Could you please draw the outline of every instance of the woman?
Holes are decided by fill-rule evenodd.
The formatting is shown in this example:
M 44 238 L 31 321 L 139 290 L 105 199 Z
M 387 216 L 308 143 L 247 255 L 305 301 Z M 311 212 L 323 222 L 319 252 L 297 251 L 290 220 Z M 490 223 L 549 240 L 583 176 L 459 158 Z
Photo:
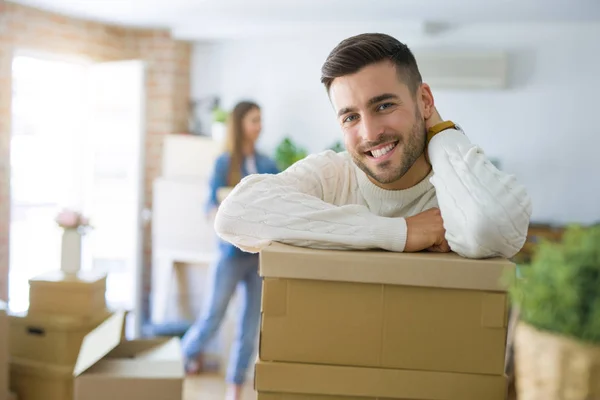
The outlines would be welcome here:
M 239 400 L 251 358 L 255 350 L 259 322 L 262 281 L 258 274 L 258 255 L 243 252 L 229 243 L 219 241 L 219 257 L 211 272 L 211 289 L 207 296 L 206 308 L 202 316 L 184 335 L 182 342 L 188 373 L 197 373 L 200 369 L 200 357 L 207 344 L 218 330 L 225 314 L 231 298 L 239 283 L 243 290 L 242 297 L 243 304 L 236 339 L 232 348 L 227 373 L 228 399 Z M 261 132 L 261 111 L 257 104 L 245 101 L 237 104 L 228 119 L 228 133 L 225 152 L 216 161 L 212 178 L 210 182 L 210 193 L 207 212 L 214 211 L 221 201 L 219 194 L 224 189 L 233 187 L 246 175 L 257 173 L 270 173 L 274 174 L 279 172 L 274 161 L 256 151 L 255 144 Z

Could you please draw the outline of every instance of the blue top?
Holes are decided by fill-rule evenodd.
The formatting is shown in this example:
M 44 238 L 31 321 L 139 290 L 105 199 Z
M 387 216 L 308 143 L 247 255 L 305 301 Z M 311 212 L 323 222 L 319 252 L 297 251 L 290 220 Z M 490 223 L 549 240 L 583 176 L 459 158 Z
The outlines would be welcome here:
M 206 210 L 209 211 L 213 208 L 219 206 L 217 195 L 218 190 L 223 187 L 228 187 L 227 179 L 230 161 L 230 154 L 226 152 L 217 158 L 215 164 L 212 176 L 209 183 L 210 189 L 209 198 L 206 205 Z M 280 172 L 275 162 L 270 158 L 260 153 L 256 152 L 254 156 L 258 174 L 276 174 Z M 219 249 L 221 253 L 221 257 L 236 257 L 251 254 L 242 251 L 233 245 L 220 239 L 219 242 Z M 245 160 L 242 160 L 242 167 L 241 176 L 244 177 L 249 174 L 246 168 Z

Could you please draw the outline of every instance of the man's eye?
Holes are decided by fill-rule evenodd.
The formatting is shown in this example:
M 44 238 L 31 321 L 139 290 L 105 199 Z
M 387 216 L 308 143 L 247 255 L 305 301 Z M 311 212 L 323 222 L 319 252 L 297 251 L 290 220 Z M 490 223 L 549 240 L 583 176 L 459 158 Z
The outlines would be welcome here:
M 358 118 L 358 115 L 351 115 L 347 117 L 342 121 L 345 123 L 352 122 Z
M 393 103 L 384 103 L 380 105 L 376 108 L 379 110 L 383 110 L 392 106 L 393 106 Z

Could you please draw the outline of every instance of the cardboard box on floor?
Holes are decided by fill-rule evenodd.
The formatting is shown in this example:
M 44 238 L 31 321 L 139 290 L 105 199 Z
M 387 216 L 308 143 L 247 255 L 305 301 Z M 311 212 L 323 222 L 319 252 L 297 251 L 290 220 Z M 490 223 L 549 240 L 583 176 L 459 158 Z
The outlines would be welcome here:
M 506 291 L 501 282 L 504 274 L 515 274 L 515 265 L 505 259 L 476 260 L 466 259 L 454 254 L 422 253 L 415 254 L 378 251 L 336 251 L 307 249 L 275 243 L 261 251 L 260 274 L 264 277 L 260 350 L 260 360 L 268 361 L 480 374 L 503 375 L 507 327 L 508 304 Z
M 8 319 L 6 313 L 6 303 L 0 301 L 0 394 L 8 392 L 9 364 L 9 336 Z
M 184 371 L 179 339 L 165 339 L 130 341 L 121 342 L 125 313 L 117 312 L 91 332 L 84 339 L 75 366 L 71 367 L 54 365 L 29 360 L 15 359 L 11 360 L 11 388 L 18 396 L 20 400 L 85 400 L 105 399 L 116 400 L 151 400 L 182 399 Z
M 366 400 L 392 399 L 413 400 L 506 400 L 507 386 L 506 378 L 502 376 L 423 371 L 355 367 L 333 366 L 294 363 L 277 363 L 260 361 L 256 364 L 255 375 L 255 387 L 258 393 L 258 400 L 327 400 L 331 399 Z

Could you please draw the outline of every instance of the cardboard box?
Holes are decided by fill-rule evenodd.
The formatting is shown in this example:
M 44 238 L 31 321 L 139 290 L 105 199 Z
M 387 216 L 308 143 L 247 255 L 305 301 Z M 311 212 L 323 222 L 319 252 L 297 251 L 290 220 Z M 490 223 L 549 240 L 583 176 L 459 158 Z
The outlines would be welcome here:
M 52 365 L 29 360 L 13 358 L 11 361 L 10 386 L 11 390 L 17 394 L 20 400 L 73 400 L 73 369 L 66 366 Z
M 90 368 L 75 380 L 75 400 L 128 400 L 132 398 L 136 400 L 172 400 L 182 399 L 183 389 L 184 367 L 179 339 L 158 339 L 154 340 L 143 340 L 124 342 L 104 358 Z
M 107 308 L 105 299 L 107 274 L 95 271 L 81 271 L 75 276 L 65 274 L 61 271 L 53 271 L 30 279 L 30 299 L 29 314 L 57 314 L 84 317 L 91 315 L 97 315 Z
M 21 400 L 90 400 L 99 399 L 122 400 L 146 400 L 181 399 L 182 395 L 184 372 L 179 339 L 121 342 L 125 314 L 118 311 L 86 336 L 81 346 L 76 363 L 73 367 L 61 366 L 15 358 L 11 360 L 11 387 Z
M 164 250 L 195 253 L 218 254 L 218 248 L 212 220 L 207 219 L 204 207 L 198 207 L 198 204 L 202 204 L 209 195 L 209 182 L 196 180 L 192 181 L 181 181 L 172 179 L 158 178 L 153 181 L 152 236 L 153 244 Z
M 9 359 L 9 336 L 8 319 L 6 313 L 7 306 L 4 302 L 0 301 L 0 393 L 7 393 L 8 389 L 8 383 L 9 371 L 8 367 Z
M 329 399 L 368 400 L 391 399 L 414 400 L 505 400 L 507 393 L 507 380 L 504 376 L 404 370 L 284 363 L 275 363 L 259 361 L 255 369 L 255 385 L 259 400 L 325 400 Z
M 106 310 L 99 314 L 85 318 L 47 314 L 15 313 L 9 315 L 10 329 L 10 355 L 19 359 L 37 361 L 50 364 L 72 366 L 77 360 L 80 348 L 85 336 L 109 317 L 111 313 Z
M 204 179 L 208 179 L 214 167 L 214 160 L 223 152 L 223 144 L 209 137 L 186 134 L 169 134 L 164 137 L 163 155 L 162 158 L 162 176 L 171 179 L 188 179 L 193 180 Z
M 483 260 L 465 259 L 455 254 L 422 253 L 414 254 L 377 251 L 326 251 L 274 244 L 261 251 L 260 274 L 264 277 L 260 350 L 260 360 L 301 363 L 503 375 L 504 369 L 508 307 L 507 293 L 501 282 L 504 274 L 515 274 L 515 265 L 503 259 Z

